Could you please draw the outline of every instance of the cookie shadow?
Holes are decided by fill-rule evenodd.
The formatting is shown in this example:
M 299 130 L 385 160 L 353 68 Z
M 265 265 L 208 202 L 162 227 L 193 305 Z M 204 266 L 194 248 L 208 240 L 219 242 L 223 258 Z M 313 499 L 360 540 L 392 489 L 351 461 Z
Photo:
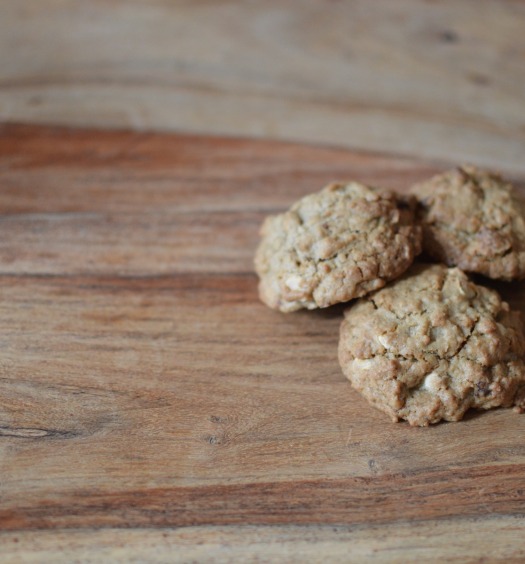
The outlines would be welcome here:
M 470 408 L 464 415 L 462 419 L 462 421 L 470 421 L 475 420 L 488 414 L 488 410 Z M 500 408 L 494 408 L 490 411 L 492 411 Z
M 525 287 L 523 281 L 509 281 L 511 282 L 491 279 L 479 274 L 469 274 L 470 278 L 477 284 L 490 288 L 498 292 L 504 301 L 508 302 L 512 309 L 520 311 L 525 317 Z
M 348 302 L 336 304 L 332 306 L 325 308 L 301 312 L 311 317 L 316 317 L 320 319 L 334 319 L 339 318 L 342 320 L 344 315 L 344 311 L 348 308 L 352 306 L 358 300 L 353 300 Z

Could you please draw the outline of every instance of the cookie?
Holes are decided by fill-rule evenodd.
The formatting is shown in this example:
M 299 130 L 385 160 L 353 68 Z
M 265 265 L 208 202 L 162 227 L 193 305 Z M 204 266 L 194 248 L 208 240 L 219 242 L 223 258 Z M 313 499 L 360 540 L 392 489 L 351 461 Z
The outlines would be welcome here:
M 457 266 L 465 271 L 479 273 L 492 278 L 508 280 L 525 278 L 525 223 L 520 203 L 513 197 L 512 186 L 497 175 L 482 171 L 473 167 L 461 167 L 434 177 L 412 188 L 412 192 L 420 202 L 418 217 L 423 228 L 423 249 L 429 256 L 450 266 Z
M 425 426 L 444 420 L 458 422 L 469 408 L 485 409 L 515 406 L 518 411 L 525 409 L 525 341 L 519 313 L 512 311 L 495 291 L 472 283 L 461 270 L 440 265 L 419 264 L 411 268 L 404 276 L 387 287 L 360 300 L 346 311 L 340 334 L 339 359 L 343 372 L 359 392 L 373 405 L 388 414 L 395 421 L 403 419 L 416 426 Z
M 331 184 L 319 192 L 305 197 L 293 205 L 288 212 L 266 218 L 261 230 L 262 240 L 255 255 L 255 268 L 260 278 L 259 293 L 262 301 L 272 308 L 287 312 L 304 308 L 308 309 L 321 308 L 362 296 L 385 285 L 386 281 L 396 278 L 408 268 L 421 249 L 421 229 L 414 225 L 415 213 L 415 202 L 413 198 L 400 199 L 390 193 L 355 182 Z

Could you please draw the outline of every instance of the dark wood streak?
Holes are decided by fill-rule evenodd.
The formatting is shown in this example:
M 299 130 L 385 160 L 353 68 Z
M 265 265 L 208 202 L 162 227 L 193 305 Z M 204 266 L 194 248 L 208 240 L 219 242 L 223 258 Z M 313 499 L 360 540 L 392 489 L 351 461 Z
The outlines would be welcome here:
M 52 429 L 30 428 L 11 427 L 1 426 L 0 429 L 0 441 L 2 437 L 10 437 L 35 440 L 50 439 L 67 439 L 76 437 L 80 434 L 74 431 Z
M 499 467 L 484 467 L 454 470 L 453 475 L 446 471 L 376 476 L 334 480 L 330 479 L 225 485 L 217 484 L 187 488 L 169 488 L 103 493 L 92 491 L 78 492 L 74 495 L 65 495 L 59 502 L 49 501 L 42 505 L 24 506 L 0 511 L 0 526 L 5 530 L 89 527 L 173 527 L 203 525 L 221 525 L 331 524 L 335 525 L 378 524 L 402 520 L 428 519 L 506 514 L 525 515 L 525 484 L 522 465 L 507 465 Z

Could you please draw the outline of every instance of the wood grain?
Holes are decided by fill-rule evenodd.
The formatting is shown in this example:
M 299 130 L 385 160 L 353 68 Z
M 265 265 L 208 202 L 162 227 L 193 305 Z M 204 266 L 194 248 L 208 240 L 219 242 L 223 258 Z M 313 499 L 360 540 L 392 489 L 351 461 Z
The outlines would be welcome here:
M 342 526 L 284 526 L 188 527 L 176 529 L 121 529 L 50 531 L 26 531 L 0 534 L 0 539 L 9 550 L 10 562 L 35 562 L 50 561 L 58 563 L 76 561 L 130 562 L 130 553 L 135 561 L 224 563 L 231 562 L 337 562 L 361 562 L 406 564 L 437 561 L 464 563 L 495 562 L 521 563 L 525 557 L 525 550 L 516 543 L 517 536 L 522 529 L 522 520 L 504 516 L 484 519 L 446 520 L 350 527 Z M 30 553 L 25 549 L 29 543 L 36 551 Z
M 300 140 L 466 161 L 525 172 L 523 157 L 525 150 L 525 2 L 521 0 L 458 0 L 443 2 L 424 0 L 356 0 L 341 2 L 330 0 L 271 0 L 264 2 L 233 1 L 97 0 L 76 3 L 63 0 L 3 0 L 0 6 L 0 120 L 146 129 L 164 129 Z
M 86 131 L 8 125 L 0 128 L 0 477 L 0 540 L 6 561 L 55 561 L 167 557 L 176 548 L 181 560 L 296 559 L 309 553 L 314 561 L 326 555 L 343 561 L 347 552 L 376 561 L 416 561 L 424 555 L 442 561 L 475 561 L 482 557 L 518 562 L 525 555 L 525 418 L 505 409 L 469 416 L 461 424 L 443 424 L 425 430 L 392 423 L 353 392 L 337 365 L 336 350 L 342 307 L 285 315 L 268 310 L 258 300 L 251 262 L 261 218 L 335 178 L 354 178 L 402 190 L 445 165 L 404 158 L 275 142 L 174 135 Z M 525 311 L 522 284 L 499 285 L 513 306 Z M 520 194 L 525 194 L 523 178 L 517 178 Z

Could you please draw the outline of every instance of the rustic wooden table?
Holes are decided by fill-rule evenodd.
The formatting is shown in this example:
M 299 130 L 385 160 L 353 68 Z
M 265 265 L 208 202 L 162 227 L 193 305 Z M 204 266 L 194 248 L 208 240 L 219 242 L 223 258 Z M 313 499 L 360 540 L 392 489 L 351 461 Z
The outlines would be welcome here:
M 525 559 L 525 417 L 504 409 L 423 430 L 392 422 L 354 393 L 338 367 L 336 351 L 342 308 L 285 315 L 269 310 L 258 301 L 252 258 L 262 217 L 335 178 L 356 178 L 402 190 L 439 169 L 439 165 L 412 159 L 281 143 L 172 135 L 85 131 L 9 126 L 0 129 L 0 180 L 3 214 L 0 224 L 0 361 L 1 554 L 10 561 L 103 561 L 108 559 L 201 560 L 288 559 L 298 561 L 371 557 L 381 561 L 418 562 L 432 556 L 441 560 L 486 556 L 507 561 Z M 513 306 L 524 309 L 525 295 L 520 283 L 501 287 Z
M 525 0 L 300 0 L 235 1 L 95 0 L 74 3 L 61 0 L 0 0 L 0 118 L 16 121 L 187 131 L 300 140 L 476 163 L 520 171 L 525 170 Z
M 401 190 L 448 165 L 467 160 L 500 168 L 517 182 L 519 194 L 525 197 L 525 3 L 519 0 L 432 2 L 409 0 L 219 2 L 0 0 L 0 122 L 16 121 L 34 125 L 0 125 L 0 562 L 227 561 L 523 562 L 525 558 L 525 418 L 505 409 L 468 417 L 464 422 L 419 429 L 392 423 L 354 393 L 337 365 L 336 348 L 342 308 L 284 315 L 268 310 L 258 301 L 252 259 L 261 219 L 334 179 L 352 178 Z M 523 284 L 499 285 L 513 306 L 525 312 Z M 103 127 L 112 131 L 39 127 L 36 122 Z M 311 145 L 279 142 L 293 138 Z

